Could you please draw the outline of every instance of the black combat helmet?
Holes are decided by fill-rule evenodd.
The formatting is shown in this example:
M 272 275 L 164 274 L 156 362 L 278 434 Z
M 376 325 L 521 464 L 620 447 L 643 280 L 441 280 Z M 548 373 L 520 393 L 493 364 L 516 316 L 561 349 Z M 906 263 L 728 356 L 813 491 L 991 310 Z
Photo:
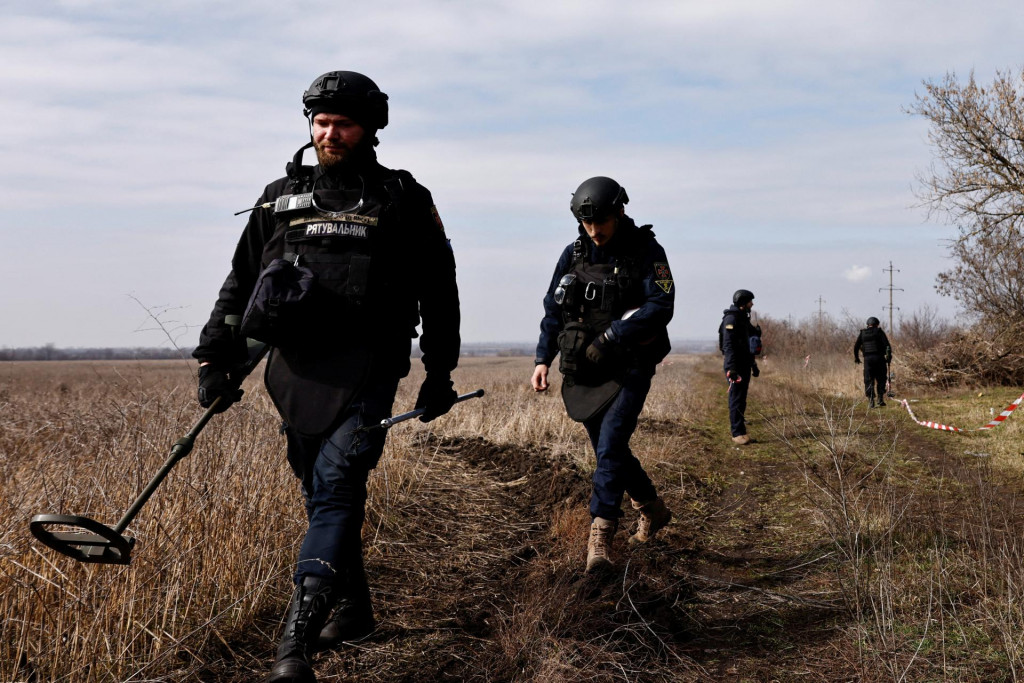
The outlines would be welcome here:
M 624 188 L 611 178 L 599 176 L 590 178 L 581 184 L 573 195 L 570 204 L 571 211 L 578 221 L 601 222 L 610 216 L 617 213 L 629 200 Z
M 304 115 L 309 118 L 323 112 L 333 113 L 347 116 L 365 129 L 376 130 L 386 127 L 388 123 L 388 98 L 371 79 L 359 73 L 350 71 L 331 71 L 318 77 L 303 94 Z
M 738 307 L 742 307 L 754 300 L 755 296 L 750 290 L 740 289 L 733 294 L 733 303 Z
M 866 322 L 867 326 L 877 326 L 881 323 L 878 321 L 880 320 L 875 317 L 869 317 Z

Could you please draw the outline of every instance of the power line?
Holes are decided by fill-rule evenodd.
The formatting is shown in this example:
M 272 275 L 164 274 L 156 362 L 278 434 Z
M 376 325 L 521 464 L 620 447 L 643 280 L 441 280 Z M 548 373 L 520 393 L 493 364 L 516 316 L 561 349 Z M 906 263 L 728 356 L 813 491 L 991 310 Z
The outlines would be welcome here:
M 902 292 L 904 288 L 898 287 L 893 287 L 893 272 L 899 272 L 899 268 L 893 268 L 893 261 L 889 261 L 889 268 L 882 268 L 882 272 L 889 272 L 889 287 L 880 287 L 879 292 L 889 291 L 889 305 L 881 308 L 889 308 L 889 334 L 893 334 L 896 332 L 893 328 L 893 309 L 899 310 L 899 306 L 893 306 L 893 292 Z

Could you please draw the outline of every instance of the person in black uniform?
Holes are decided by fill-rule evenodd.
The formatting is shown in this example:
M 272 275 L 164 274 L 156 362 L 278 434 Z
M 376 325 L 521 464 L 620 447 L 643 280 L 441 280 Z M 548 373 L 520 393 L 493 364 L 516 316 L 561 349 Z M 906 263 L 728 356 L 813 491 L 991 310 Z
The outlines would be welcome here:
M 888 372 L 888 365 L 891 361 L 892 356 L 891 347 L 886 335 L 879 326 L 879 320 L 874 317 L 869 317 L 866 322 L 867 327 L 861 330 L 855 343 L 854 352 L 855 364 L 861 364 L 860 354 L 863 350 L 864 360 L 863 375 L 866 395 L 871 409 L 876 406 L 875 398 L 877 393 L 878 407 L 885 407 L 885 388 Z
M 531 385 L 538 393 L 548 388 L 548 372 L 553 359 L 560 354 L 560 370 L 563 374 L 562 395 L 569 416 L 583 423 L 597 456 L 590 503 L 592 521 L 586 566 L 588 572 L 611 567 L 610 550 L 620 517 L 623 494 L 628 493 L 639 516 L 637 531 L 628 539 L 632 543 L 646 542 L 668 523 L 672 516 L 629 445 L 658 364 L 671 350 L 666 327 L 674 312 L 674 283 L 664 249 L 656 241 L 650 225 L 638 226 L 623 210 L 629 199 L 624 189 L 609 177 L 594 177 L 583 182 L 572 196 L 570 208 L 578 223 L 579 238 L 562 251 L 543 302 L 544 310 Z
M 724 311 L 720 331 L 720 343 L 724 358 L 723 368 L 729 384 L 728 396 L 731 433 L 733 442 L 739 445 L 749 444 L 751 440 L 747 433 L 745 419 L 746 400 L 751 378 L 759 376 L 759 370 L 750 342 L 753 328 L 750 319 L 750 312 L 753 306 L 754 295 L 750 290 L 740 289 L 734 293 L 732 306 Z
M 284 420 L 289 464 L 300 480 L 309 522 L 294 574 L 295 588 L 270 681 L 316 681 L 311 662 L 314 650 L 367 636 L 376 628 L 362 557 L 361 536 L 369 473 L 377 464 L 386 441 L 383 429 L 366 430 L 390 415 L 399 382 L 410 370 L 411 339 L 422 321 L 420 345 L 426 374 L 416 402 L 427 422 L 449 411 L 457 398 L 450 375 L 458 362 L 460 313 L 453 254 L 429 192 L 407 172 L 384 168 L 375 158 L 376 132 L 388 125 L 388 98 L 370 78 L 356 72 L 334 71 L 318 77 L 302 96 L 311 139 L 287 166 L 287 175 L 266 186 L 237 245 L 231 269 L 193 355 L 200 361 L 199 399 L 205 408 L 220 396 L 223 409 L 242 395 L 232 371 L 245 358 L 246 336 L 272 345 L 265 373 L 267 390 Z M 302 165 L 302 151 L 314 146 L 319 164 L 313 167 Z M 240 331 L 231 323 L 241 318 Z

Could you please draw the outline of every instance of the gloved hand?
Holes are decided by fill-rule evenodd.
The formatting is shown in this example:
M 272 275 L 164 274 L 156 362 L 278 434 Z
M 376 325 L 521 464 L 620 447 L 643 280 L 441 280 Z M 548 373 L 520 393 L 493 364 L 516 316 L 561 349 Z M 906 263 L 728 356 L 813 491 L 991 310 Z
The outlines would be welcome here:
M 615 352 L 613 345 L 602 332 L 586 349 L 586 358 L 592 363 L 596 365 L 600 365 L 610 360 Z
M 732 383 L 738 383 L 742 382 L 742 376 L 737 373 L 731 370 L 726 370 L 726 379 Z M 732 378 L 735 377 L 735 379 Z
M 450 411 L 458 397 L 449 374 L 445 373 L 428 373 L 420 388 L 415 406 L 416 410 L 424 407 L 425 411 L 419 418 L 421 422 L 429 422 Z
M 758 367 L 755 362 L 751 369 L 751 373 L 752 377 L 759 377 L 760 372 Z
M 859 356 L 855 356 L 855 364 L 861 364 L 861 360 L 860 360 Z
M 239 401 L 244 393 L 230 377 L 228 373 L 213 364 L 207 364 L 199 367 L 199 380 L 198 397 L 200 405 L 205 408 L 209 408 L 217 397 L 223 397 L 215 412 L 220 413 L 225 411 L 235 402 Z

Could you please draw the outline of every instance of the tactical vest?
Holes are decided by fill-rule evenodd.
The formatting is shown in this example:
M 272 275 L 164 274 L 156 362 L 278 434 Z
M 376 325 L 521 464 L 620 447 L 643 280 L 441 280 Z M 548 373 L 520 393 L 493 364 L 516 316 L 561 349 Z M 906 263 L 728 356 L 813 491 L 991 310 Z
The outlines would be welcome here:
M 865 356 L 872 355 L 882 355 L 885 351 L 881 347 L 880 338 L 880 329 L 877 327 L 869 327 L 861 331 L 861 347 L 862 351 Z
M 291 194 L 280 196 L 274 204 L 275 231 L 263 248 L 261 281 L 266 273 L 292 270 L 291 280 L 280 278 L 286 283 L 302 282 L 303 290 L 293 297 L 274 297 L 274 282 L 268 285 L 262 302 L 256 292 L 248 308 L 261 304 L 272 320 L 275 305 L 294 304 L 298 307 L 282 313 L 288 328 L 271 355 L 265 371 L 265 382 L 274 404 L 292 429 L 307 435 L 327 434 L 364 385 L 377 360 L 394 361 L 382 346 L 405 344 L 403 361 L 407 362 L 410 322 L 416 317 L 416 300 L 397 275 L 405 270 L 401 249 L 394 242 L 402 239 L 400 214 L 403 179 L 412 177 L 404 171 L 373 183 L 366 182 L 357 190 L 320 190 L 313 187 L 311 169 L 297 164 L 289 167 Z
M 262 262 L 265 269 L 279 258 L 310 274 L 313 282 L 300 316 L 292 316 L 295 338 L 341 334 L 338 340 L 343 343 L 357 342 L 373 331 L 381 321 L 407 324 L 415 314 L 415 301 L 401 286 L 401 280 L 393 271 L 403 270 L 393 241 L 401 239 L 399 213 L 403 171 L 373 186 L 365 185 L 357 191 L 319 190 L 283 195 L 274 204 L 275 231 L 264 247 Z M 333 212 L 327 206 L 340 208 Z
M 641 255 L 636 253 L 645 242 L 641 236 L 631 246 L 630 252 L 616 257 L 613 263 L 593 264 L 589 262 L 589 241 L 582 237 L 574 242 L 572 262 L 569 269 L 562 277 L 555 295 L 562 309 L 563 327 L 558 340 L 560 362 L 559 369 L 565 377 L 565 384 L 599 385 L 618 375 L 635 359 L 626 354 L 619 358 L 615 367 L 598 368 L 585 359 L 586 348 L 616 320 L 620 319 L 627 310 L 644 304 L 643 277 L 640 267 Z M 649 233 L 649 226 L 644 226 L 643 230 Z
M 574 322 L 586 323 L 599 334 L 608 328 L 614 320 L 620 319 L 627 310 L 638 307 L 644 303 L 643 276 L 638 255 L 632 254 L 616 257 L 614 263 L 604 264 L 589 264 L 589 247 L 581 237 L 573 244 L 573 260 L 567 276 L 574 276 L 572 284 L 563 288 L 562 313 L 564 325 Z

